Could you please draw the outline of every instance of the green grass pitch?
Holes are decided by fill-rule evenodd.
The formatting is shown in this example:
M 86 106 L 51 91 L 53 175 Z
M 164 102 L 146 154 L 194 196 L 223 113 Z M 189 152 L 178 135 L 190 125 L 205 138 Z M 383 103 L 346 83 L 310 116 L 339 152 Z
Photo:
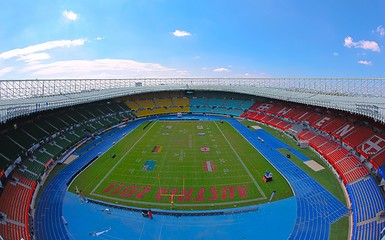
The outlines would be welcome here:
M 268 201 L 272 192 L 276 191 L 273 201 L 293 196 L 292 190 L 287 182 L 278 171 L 273 168 L 230 124 L 213 121 L 154 121 L 150 123 L 144 123 L 117 143 L 78 176 L 68 189 L 74 193 L 77 186 L 87 197 L 124 205 L 165 209 L 170 209 L 172 200 L 176 209 L 213 209 L 264 203 Z M 266 183 L 261 180 L 267 169 L 273 173 L 273 181 Z

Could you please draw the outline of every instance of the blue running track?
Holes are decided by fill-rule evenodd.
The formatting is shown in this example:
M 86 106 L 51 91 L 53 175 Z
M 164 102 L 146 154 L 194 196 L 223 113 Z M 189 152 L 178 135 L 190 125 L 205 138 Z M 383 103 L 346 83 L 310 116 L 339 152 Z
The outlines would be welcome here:
M 223 120 L 227 121 L 234 127 L 279 171 L 288 181 L 294 192 L 297 205 L 297 215 L 294 227 L 289 239 L 329 239 L 330 224 L 347 214 L 348 209 L 330 193 L 284 156 L 276 149 L 281 144 L 279 140 L 273 137 L 262 130 L 252 131 L 236 120 L 231 118 L 213 117 L 191 116 L 191 119 L 218 120 Z M 147 118 L 132 122 L 124 128 L 114 131 L 112 137 L 109 133 L 87 146 L 91 146 L 100 145 L 88 151 L 81 149 L 82 156 L 58 173 L 47 185 L 44 189 L 40 197 L 36 206 L 34 225 L 34 229 L 37 240 L 67 239 L 71 239 L 62 220 L 63 210 L 63 203 L 66 193 L 68 183 L 73 175 L 75 174 L 100 152 L 104 152 L 123 137 L 123 135 L 128 133 L 145 121 L 156 118 Z M 261 137 L 265 140 L 263 144 L 257 137 Z M 160 119 L 170 119 L 170 117 L 163 117 Z M 275 146 L 269 145 L 271 141 Z M 282 213 L 282 218 L 286 215 Z

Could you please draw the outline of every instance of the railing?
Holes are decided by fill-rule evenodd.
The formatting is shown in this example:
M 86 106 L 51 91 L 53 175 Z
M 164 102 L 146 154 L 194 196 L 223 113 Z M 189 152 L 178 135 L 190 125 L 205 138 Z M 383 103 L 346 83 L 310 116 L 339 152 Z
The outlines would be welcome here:
M 307 92 L 321 94 L 347 96 L 358 96 L 385 97 L 385 78 L 371 79 L 341 79 L 319 78 L 303 78 L 299 79 L 289 78 L 197 78 L 148 78 L 142 79 L 139 78 L 135 79 L 67 79 L 37 80 L 0 80 L 0 100 L 19 99 L 42 97 L 69 94 L 85 92 L 105 89 L 124 88 L 139 86 L 178 85 L 190 86 L 199 85 L 233 85 L 259 87 L 277 88 L 292 91 Z
M 30 114 L 35 112 L 119 97 L 131 94 L 138 94 L 146 92 L 174 90 L 214 90 L 230 91 L 286 101 L 329 108 L 337 109 L 367 116 L 377 121 L 385 123 L 385 79 L 338 79 L 310 78 L 306 79 L 278 78 L 163 78 L 147 78 L 143 79 L 138 78 L 134 79 L 77 79 L 29 80 L 6 80 L 0 81 L 0 123 L 16 117 Z

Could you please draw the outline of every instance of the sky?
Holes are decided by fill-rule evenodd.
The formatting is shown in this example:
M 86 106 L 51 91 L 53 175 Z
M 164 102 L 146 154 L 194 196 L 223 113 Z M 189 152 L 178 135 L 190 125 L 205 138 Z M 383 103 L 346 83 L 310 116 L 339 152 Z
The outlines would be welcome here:
M 325 0 L 321 1 L 303 0 L 193 0 L 69 0 L 65 1 L 51 0 L 0 0 L 0 80 L 71 78 L 173 78 L 185 77 L 266 78 L 385 78 L 385 0 Z

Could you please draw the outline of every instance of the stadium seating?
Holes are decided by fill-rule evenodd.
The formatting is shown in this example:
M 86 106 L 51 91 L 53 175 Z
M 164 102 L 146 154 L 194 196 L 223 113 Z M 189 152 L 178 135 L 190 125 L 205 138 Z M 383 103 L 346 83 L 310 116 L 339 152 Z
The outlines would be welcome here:
M 293 120 L 296 122 L 300 122 L 304 121 L 313 114 L 310 110 L 304 110 L 304 111 L 294 117 Z
M 129 110 L 124 103 L 109 102 L 71 108 L 52 114 L 50 111 L 45 117 L 44 115 L 34 119 L 34 122 L 20 123 L 17 130 L 8 130 L 5 134 L 0 136 L 0 157 L 1 169 L 5 169 L 20 155 L 22 160 L 18 168 L 11 173 L 0 197 L 0 212 L 6 215 L 5 223 L 0 223 L 0 234 L 4 239 L 11 240 L 30 239 L 28 227 L 29 221 L 29 206 L 36 186 L 36 182 L 44 172 L 48 164 L 68 147 L 74 144 L 87 135 L 95 131 L 119 122 L 124 118 L 131 118 L 135 117 Z M 41 148 L 25 156 L 23 153 L 33 145 L 47 139 L 51 140 L 43 144 Z M 54 137 L 51 134 L 59 132 L 67 128 L 71 128 L 72 130 L 62 132 Z M 101 118 L 91 123 L 83 124 L 84 121 L 90 120 L 93 118 Z M 120 111 L 125 113 L 114 116 L 110 114 L 117 114 L 113 111 Z M 102 119 L 103 115 L 110 115 Z
M 190 101 L 190 106 L 198 107 L 201 106 L 207 106 L 207 104 L 208 100 L 205 98 L 191 98 Z
M 11 178 L 11 182 L 7 183 L 0 198 L 0 212 L 6 214 L 8 221 L 6 219 L 6 225 L 4 226 L 0 230 L 3 236 L 10 236 L 6 239 L 12 239 L 19 240 L 18 237 L 22 237 L 25 239 L 30 239 L 28 229 L 28 219 L 29 207 L 35 187 L 37 182 L 27 179 L 20 174 L 14 173 Z
M 353 148 L 357 147 L 358 145 L 366 140 L 371 136 L 373 135 L 373 130 L 372 130 L 365 126 L 361 126 L 354 129 L 351 133 L 343 137 L 342 136 L 342 141 L 348 145 L 349 146 Z
M 171 99 L 155 99 L 154 101 L 156 106 L 161 107 L 169 107 L 173 104 L 172 103 Z
M 300 108 L 291 108 L 291 110 L 284 114 L 281 115 L 286 119 L 290 119 L 295 121 L 296 118 L 294 118 L 298 115 L 299 115 L 304 112 L 304 110 Z
M 346 121 L 344 119 L 340 118 L 335 118 L 335 119 L 328 121 L 327 124 L 322 124 L 322 127 L 321 125 L 320 130 L 328 134 L 329 134 L 336 130 L 346 123 Z
M 155 104 L 153 100 L 151 99 L 148 99 L 144 100 L 137 100 L 136 102 L 141 108 L 146 109 L 153 109 L 155 106 Z
M 294 118 L 289 120 L 294 120 L 298 122 L 305 121 L 310 125 L 316 129 L 320 129 L 323 127 L 329 126 L 328 131 L 333 131 L 337 134 L 343 135 L 345 128 L 342 130 L 337 129 L 340 125 L 340 127 L 347 124 L 342 120 L 337 120 L 332 116 L 324 116 L 318 113 L 315 113 L 310 110 L 302 110 L 295 108 L 283 107 L 285 106 L 270 104 L 261 104 L 255 103 L 247 112 L 247 118 L 264 123 L 271 126 L 285 130 L 289 129 L 292 125 L 278 118 L 278 113 L 282 117 L 283 115 Z M 342 178 L 345 184 L 356 181 L 357 180 L 368 175 L 369 171 L 356 156 L 354 156 L 341 146 L 330 138 L 330 136 L 322 135 L 310 130 L 303 130 L 297 134 L 300 140 L 308 141 L 310 146 L 316 150 L 322 155 L 331 163 Z M 366 127 L 362 127 L 355 129 L 361 131 L 356 134 L 357 138 L 350 138 L 347 136 L 342 140 L 350 141 L 351 146 L 352 145 L 360 143 L 367 138 L 366 135 L 371 135 L 372 131 Z M 385 136 L 376 137 L 367 141 L 376 142 L 380 139 L 385 139 Z M 367 145 L 362 144 L 362 150 Z
M 2 235 L 3 239 L 12 240 L 21 240 L 19 239 L 29 240 L 30 238 L 29 233 L 26 227 L 20 226 L 19 225 L 8 222 L 4 223 L 6 224 L 0 224 L 0 232 Z
M 276 105 L 272 105 L 269 109 L 266 110 L 266 114 L 267 113 L 271 115 L 278 115 L 278 112 L 283 108 L 285 107 L 277 104 Z
M 235 109 L 240 108 L 241 108 L 241 107 L 244 103 L 244 101 L 242 100 L 226 99 L 223 105 L 229 108 Z M 249 107 L 246 107 L 247 110 L 250 106 L 247 106 Z
M 322 119 L 323 118 L 325 117 L 320 114 L 316 113 L 311 113 L 311 115 L 310 115 L 304 119 L 308 124 L 314 127 L 315 123 L 316 123 Z
M 11 220 L 24 224 L 24 227 L 8 222 L 4 225 L 0 224 L 0 231 L 4 236 L 17 237 L 25 236 L 28 231 L 28 217 L 29 203 L 36 184 L 35 180 L 44 173 L 46 163 L 60 154 L 67 148 L 89 134 L 96 131 L 120 122 L 123 118 L 145 117 L 157 114 L 162 114 L 182 112 L 212 113 L 246 117 L 267 124 L 285 131 L 292 127 L 293 122 L 307 122 L 318 130 L 304 130 L 297 134 L 299 138 L 305 140 L 331 163 L 349 187 L 350 195 L 355 198 L 354 213 L 357 218 L 354 231 L 360 236 L 376 236 L 375 230 L 382 229 L 380 224 L 373 224 L 375 222 L 361 223 L 370 219 L 377 210 L 383 208 L 383 199 L 378 203 L 374 198 L 375 204 L 381 207 L 371 209 L 366 216 L 364 210 L 368 203 L 363 203 L 366 187 L 377 200 L 378 189 L 373 191 L 373 183 L 367 184 L 369 171 L 358 158 L 338 143 L 333 141 L 328 134 L 342 140 L 346 144 L 357 151 L 366 158 L 378 169 L 385 164 L 385 147 L 380 140 L 385 139 L 385 135 L 376 133 L 370 128 L 347 122 L 343 118 L 339 118 L 329 115 L 322 115 L 310 109 L 304 109 L 277 104 L 262 102 L 255 103 L 249 100 L 224 98 L 218 94 L 206 95 L 198 92 L 192 99 L 184 97 L 182 93 L 174 93 L 163 93 L 159 95 L 147 94 L 138 98 L 139 95 L 122 98 L 120 103 L 112 102 L 107 104 L 93 105 L 87 109 L 74 107 L 58 114 L 51 114 L 21 125 L 19 129 L 13 130 L 1 135 L 0 140 L 0 166 L 3 170 L 19 156 L 23 156 L 20 168 L 11 175 L 19 181 L 7 183 L 0 199 L 0 211 L 6 213 Z M 43 145 L 42 149 L 34 151 L 32 155 L 24 156 L 25 151 L 34 144 L 67 128 L 73 128 L 64 132 Z M 118 111 L 124 111 L 125 113 L 111 116 Z M 19 210 L 10 210 L 12 209 L 20 205 Z M 137 114 L 127 112 L 131 109 Z M 248 108 L 247 112 L 243 111 Z
M 18 130 L 9 131 L 8 133 L 8 137 L 13 141 L 22 147 L 27 150 L 31 148 L 37 140 L 27 133 L 21 129 L 16 129 Z
M 311 126 L 317 129 L 321 129 L 322 127 L 326 126 L 335 119 L 334 118 L 333 116 L 327 116 L 321 115 L 321 117 L 317 120 L 312 123 L 311 122 Z
M 278 111 L 277 112 L 275 115 L 281 117 L 283 117 L 293 110 L 291 107 L 283 106 L 285 107 L 283 107 Z
M 46 137 L 48 133 L 33 123 L 28 123 L 23 126 L 23 130 L 37 140 L 36 141 L 36 142 L 40 142 L 42 140 Z
M 144 109 L 142 110 L 138 110 L 137 112 L 137 116 L 140 117 L 144 117 L 154 115 L 154 112 L 152 110 L 148 109 Z
M 376 214 L 381 211 L 385 211 L 385 204 L 383 196 L 374 179 L 369 175 L 369 171 L 359 159 L 339 144 L 333 141 L 329 138 L 309 130 L 304 130 L 298 133 L 298 137 L 303 140 L 307 140 L 311 146 L 323 155 L 334 167 L 342 178 L 347 187 L 352 202 L 352 206 L 354 223 L 352 239 L 379 239 L 383 236 L 379 233 L 385 228 L 385 221 L 377 222 L 376 218 Z M 350 147 L 357 150 L 364 158 L 370 158 L 372 164 L 385 179 L 385 167 L 381 168 L 385 163 L 385 135 L 381 134 L 374 134 L 374 131 L 365 126 L 357 126 L 347 122 L 345 119 L 313 113 L 309 110 L 294 108 L 286 108 L 283 114 L 278 112 L 283 110 L 277 104 L 267 110 L 267 112 L 276 116 L 283 116 L 287 119 L 297 122 L 306 121 L 313 127 L 327 134 L 341 140 Z M 272 116 L 268 116 L 262 113 L 252 113 L 264 104 L 256 103 L 253 107 L 249 109 L 245 115 L 250 119 L 255 120 L 277 127 L 279 121 Z
M 134 101 L 126 101 L 125 103 L 127 106 L 128 107 L 132 110 L 136 110 L 135 111 L 139 109 L 141 107 Z
M 254 103 L 254 101 L 249 100 L 245 100 L 241 105 L 239 108 L 243 109 L 241 110 L 246 110 L 250 108 Z
M 153 109 L 153 114 L 159 114 L 157 115 L 161 114 L 165 114 L 169 112 L 168 111 L 166 108 L 162 107 L 158 107 Z
M 189 98 L 173 98 L 172 101 L 173 105 L 176 106 L 185 107 L 190 105 L 190 101 Z
M 382 166 L 385 165 L 385 150 L 383 149 L 382 151 L 370 160 L 371 164 L 377 169 L 378 169 Z M 385 176 L 383 177 L 384 179 L 385 177 Z
M 341 139 L 345 137 L 355 130 L 357 126 L 356 127 L 353 123 L 347 122 L 340 127 L 332 132 L 332 136 L 337 139 Z
M 225 99 L 221 99 L 212 98 L 208 99 L 207 104 L 207 106 L 212 107 L 220 107 L 224 105 L 225 103 Z
M 365 136 L 370 136 L 372 133 L 372 131 L 366 133 L 366 135 L 360 134 L 362 135 L 356 137 L 362 139 L 368 139 L 365 141 L 361 141 L 361 143 L 357 148 L 357 150 L 365 159 L 376 156 L 381 150 L 385 149 L 385 135 L 383 134 L 376 134 L 368 138 Z
M 260 108 L 258 107 L 264 103 L 262 102 L 257 102 L 253 104 L 249 109 L 249 111 L 253 112 L 256 111 L 258 110 L 256 109 Z
M 13 141 L 9 139 L 6 135 L 0 135 L 0 146 L 1 146 L 0 150 L 0 154 L 1 154 L 10 161 L 15 161 L 20 154 L 26 150 L 22 148 L 22 147 Z
M 347 189 L 352 203 L 352 208 L 354 225 L 353 232 L 353 239 L 381 239 L 380 231 L 385 227 L 385 222 L 377 222 L 376 217 L 377 213 L 381 211 L 385 211 L 385 202 L 380 190 L 377 185 L 374 179 L 370 176 L 366 177 L 366 178 L 354 183 L 347 185 Z

